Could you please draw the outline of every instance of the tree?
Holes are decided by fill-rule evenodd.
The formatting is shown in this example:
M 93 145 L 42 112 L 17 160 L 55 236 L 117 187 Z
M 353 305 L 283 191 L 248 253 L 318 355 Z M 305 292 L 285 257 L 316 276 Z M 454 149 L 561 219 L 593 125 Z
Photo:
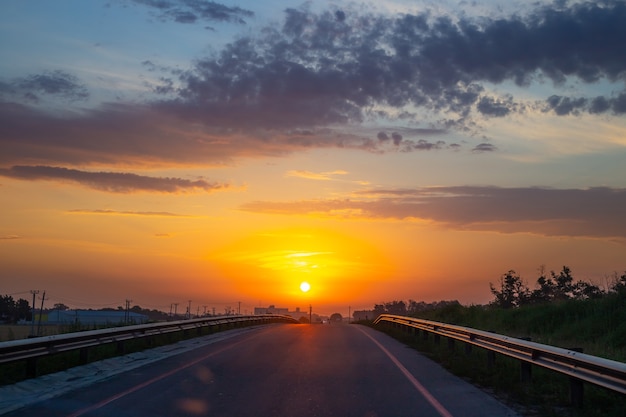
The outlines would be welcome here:
M 393 302 L 389 302 L 385 303 L 385 312 L 389 314 L 397 315 L 401 315 L 403 316 L 407 314 L 407 312 L 406 305 L 404 301 L 391 301 Z
M 53 305 L 53 310 L 57 310 L 64 311 L 69 310 L 69 307 L 66 305 L 62 303 L 57 303 Z
M 8 295 L 0 296 L 0 321 L 6 321 L 11 323 L 15 323 L 20 320 L 31 320 L 31 308 L 28 301 L 24 299 L 14 300 L 12 296 Z
M 330 317 L 330 321 L 337 322 L 341 322 L 343 319 L 342 315 L 339 313 L 332 313 Z
M 490 285 L 491 292 L 496 297 L 492 304 L 505 309 L 514 308 L 527 303 L 531 292 L 514 270 L 510 270 L 500 277 L 500 287 L 498 290 L 491 282 Z
M 610 285 L 609 291 L 616 293 L 623 295 L 626 295 L 626 272 L 619 277 L 617 272 L 614 272 L 613 281 Z

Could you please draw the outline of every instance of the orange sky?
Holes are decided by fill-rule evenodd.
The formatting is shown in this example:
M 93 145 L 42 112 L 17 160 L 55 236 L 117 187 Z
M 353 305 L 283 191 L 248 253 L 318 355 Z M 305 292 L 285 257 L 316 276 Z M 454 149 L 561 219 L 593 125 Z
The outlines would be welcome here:
M 569 265 L 575 279 L 589 280 L 604 287 L 613 273 L 626 271 L 626 93 L 623 82 L 626 65 L 621 42 L 626 9 L 621 3 L 599 5 L 594 2 L 514 4 L 439 2 L 437 7 L 416 1 L 372 2 L 319 1 L 303 6 L 294 2 L 223 2 L 112 3 L 101 1 L 56 4 L 9 1 L 0 3 L 0 293 L 29 299 L 31 290 L 46 291 L 48 305 L 60 302 L 75 308 L 118 307 L 130 299 L 139 306 L 169 311 L 172 305 L 240 310 L 249 313 L 256 306 L 300 307 L 324 314 L 369 308 L 391 300 L 490 302 L 489 284 L 512 268 L 532 287 L 542 264 L 549 272 Z M 584 43 L 571 36 L 571 26 L 594 34 Z M 298 290 L 302 280 L 312 284 L 309 293 Z

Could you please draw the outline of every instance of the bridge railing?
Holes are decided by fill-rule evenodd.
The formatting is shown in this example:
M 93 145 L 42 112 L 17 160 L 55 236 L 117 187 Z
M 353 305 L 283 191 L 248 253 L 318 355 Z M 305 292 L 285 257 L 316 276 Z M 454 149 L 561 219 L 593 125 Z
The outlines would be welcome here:
M 441 336 L 447 337 L 450 343 L 456 340 L 464 342 L 469 346 L 475 346 L 488 350 L 488 360 L 493 364 L 493 355 L 496 353 L 520 360 L 521 366 L 521 380 L 529 380 L 531 375 L 531 366 L 535 365 L 555 371 L 570 377 L 570 396 L 573 404 L 582 404 L 583 382 L 594 384 L 622 394 L 626 394 L 626 363 L 606 359 L 582 353 L 578 351 L 560 348 L 461 326 L 402 316 L 384 314 L 375 319 L 374 324 L 388 324 L 418 333 L 435 334 L 436 341 Z
M 261 315 L 210 317 L 185 320 L 110 328 L 17 340 L 5 342 L 0 342 L 0 364 L 27 360 L 27 376 L 32 377 L 37 375 L 37 359 L 43 357 L 69 351 L 80 350 L 80 361 L 86 363 L 88 359 L 88 349 L 97 346 L 116 343 L 118 352 L 123 354 L 124 348 L 124 342 L 133 339 L 151 338 L 156 336 L 180 332 L 188 333 L 195 330 L 199 336 L 204 329 L 219 330 L 224 326 L 240 326 L 281 322 L 288 323 L 299 323 L 294 318 L 284 315 L 267 314 Z

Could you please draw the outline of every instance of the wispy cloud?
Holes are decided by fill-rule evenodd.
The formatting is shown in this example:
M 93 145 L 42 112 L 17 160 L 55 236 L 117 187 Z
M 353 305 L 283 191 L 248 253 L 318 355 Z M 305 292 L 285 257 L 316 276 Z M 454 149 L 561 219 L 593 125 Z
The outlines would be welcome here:
M 0 176 L 23 180 L 40 180 L 67 181 L 77 183 L 87 187 L 101 191 L 116 193 L 149 192 L 171 193 L 186 192 L 212 192 L 229 188 L 228 184 L 212 183 L 205 180 L 197 180 L 193 181 L 179 178 L 143 176 L 131 173 L 101 172 L 90 172 L 58 167 L 42 166 L 14 166 L 8 169 L 0 168 Z
M 339 170 L 327 172 L 323 172 L 317 173 L 309 171 L 297 170 L 287 171 L 286 176 L 289 177 L 295 177 L 308 179 L 313 180 L 322 180 L 326 181 L 333 180 L 333 177 L 339 175 L 347 175 L 348 173 L 347 171 Z
M 37 74 L 32 74 L 28 76 L 4 81 L 0 80 L 0 98 L 29 102 L 39 102 L 42 95 L 58 97 L 71 101 L 80 100 L 85 100 L 90 96 L 86 86 L 75 76 L 65 71 L 55 70 Z
M 602 188 L 572 189 L 474 187 L 434 187 L 415 189 L 368 190 L 355 193 L 355 197 L 347 199 L 328 199 L 279 202 L 258 201 L 243 205 L 241 209 L 247 211 L 291 215 L 312 215 L 342 218 L 380 220 L 423 220 L 435 222 L 453 229 L 495 231 L 506 233 L 532 233 L 555 236 L 612 237 L 626 240 L 626 189 Z
M 12 240 L 19 239 L 22 238 L 18 235 L 0 235 L 0 240 Z
M 234 6 L 227 6 L 223 4 L 205 0 L 130 0 L 134 3 L 149 7 L 158 11 L 158 17 L 164 21 L 174 21 L 178 23 L 191 24 L 199 21 L 218 22 L 245 23 L 244 18 L 249 18 L 254 16 L 254 12 Z
M 84 209 L 75 209 L 67 211 L 68 213 L 75 214 L 83 214 L 106 215 L 136 216 L 159 217 L 189 217 L 191 216 L 179 214 L 167 212 L 155 212 L 133 211 L 119 211 L 106 209 L 98 209 L 94 210 Z

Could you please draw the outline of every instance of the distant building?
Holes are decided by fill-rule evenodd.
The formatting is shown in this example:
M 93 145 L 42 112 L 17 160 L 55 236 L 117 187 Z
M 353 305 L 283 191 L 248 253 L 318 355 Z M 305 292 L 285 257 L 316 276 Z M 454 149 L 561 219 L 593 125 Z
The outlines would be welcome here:
M 354 311 L 352 316 L 354 320 L 354 321 L 369 320 L 373 320 L 377 318 L 378 316 L 379 315 L 372 310 L 356 310 L 358 311 Z
M 255 307 L 254 312 L 255 315 L 268 314 L 278 314 L 290 316 L 299 321 L 304 318 L 308 321 L 310 317 L 314 323 L 321 322 L 322 318 L 317 314 L 314 313 L 309 316 L 309 312 L 301 310 L 298 306 L 295 311 L 288 311 L 288 308 L 278 308 L 273 305 L 268 306 L 270 307 Z
M 270 314 L 288 314 L 288 308 L 276 308 L 275 305 L 271 305 L 268 307 L 255 307 L 254 312 L 255 315 Z
M 68 325 L 72 324 L 89 325 L 114 325 L 123 323 L 142 324 L 148 322 L 148 316 L 139 313 L 114 310 L 52 310 L 42 317 L 42 322 L 48 324 L 61 324 Z

